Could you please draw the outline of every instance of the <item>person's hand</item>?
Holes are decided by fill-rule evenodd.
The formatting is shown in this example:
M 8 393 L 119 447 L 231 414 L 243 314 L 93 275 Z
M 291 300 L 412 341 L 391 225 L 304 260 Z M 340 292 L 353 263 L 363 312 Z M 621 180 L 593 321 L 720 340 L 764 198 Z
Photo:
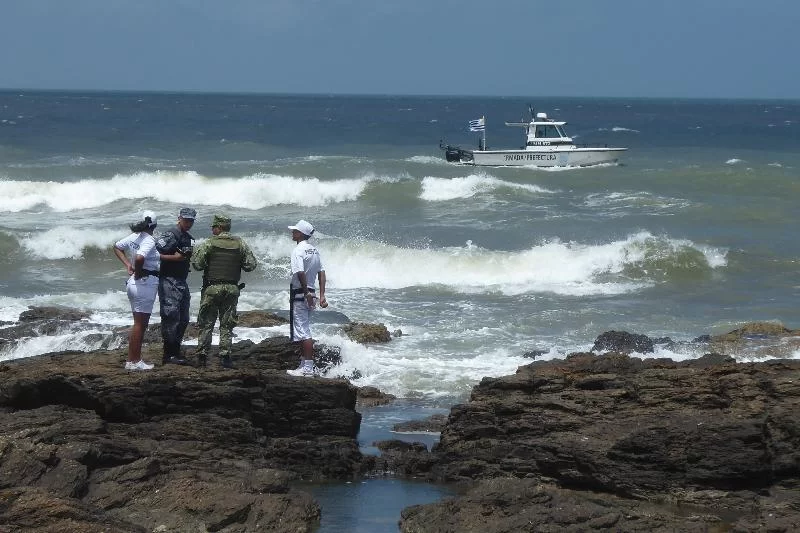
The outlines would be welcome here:
M 133 265 L 129 264 L 128 263 L 127 268 L 128 275 L 133 275 L 135 271 Z
M 319 299 L 319 306 L 322 308 L 326 308 L 328 307 L 328 303 L 326 298 L 327 297 L 323 296 Z
M 306 302 L 309 308 L 309 309 L 313 309 L 316 307 L 314 294 L 310 293 L 309 293 L 305 295 Z

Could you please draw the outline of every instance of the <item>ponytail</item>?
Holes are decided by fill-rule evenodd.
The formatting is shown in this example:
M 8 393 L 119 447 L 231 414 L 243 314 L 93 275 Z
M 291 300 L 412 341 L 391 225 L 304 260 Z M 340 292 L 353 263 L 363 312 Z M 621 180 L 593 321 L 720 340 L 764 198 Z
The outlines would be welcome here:
M 151 216 L 145 216 L 143 220 L 129 225 L 131 231 L 135 233 L 139 233 L 155 227 L 157 224 L 152 220 Z

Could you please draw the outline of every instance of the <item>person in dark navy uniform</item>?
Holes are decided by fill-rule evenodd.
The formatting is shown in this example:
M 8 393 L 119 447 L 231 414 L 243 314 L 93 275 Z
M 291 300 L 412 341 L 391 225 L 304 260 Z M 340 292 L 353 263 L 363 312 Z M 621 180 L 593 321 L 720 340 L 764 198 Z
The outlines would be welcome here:
M 185 331 L 189 323 L 190 293 L 187 280 L 190 269 L 190 259 L 192 254 L 193 238 L 188 232 L 194 224 L 196 210 L 184 206 L 180 211 L 176 226 L 160 234 L 156 240 L 156 247 L 161 254 L 161 266 L 158 293 L 160 305 L 161 329 L 164 348 L 163 364 L 187 364 L 181 352 L 181 345 Z

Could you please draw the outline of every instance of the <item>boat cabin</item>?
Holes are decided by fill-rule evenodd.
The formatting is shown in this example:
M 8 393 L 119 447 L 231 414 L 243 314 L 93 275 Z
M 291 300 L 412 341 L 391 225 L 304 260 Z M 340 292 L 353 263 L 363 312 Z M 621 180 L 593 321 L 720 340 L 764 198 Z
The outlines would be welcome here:
M 506 126 L 518 126 L 526 128 L 526 149 L 531 149 L 535 147 L 563 145 L 569 145 L 573 144 L 572 138 L 568 137 L 563 128 L 566 122 L 554 121 L 548 118 L 546 113 L 537 113 L 535 117 L 529 122 L 510 123 L 506 122 Z
M 563 128 L 566 122 L 558 122 L 550 120 L 545 113 L 537 113 L 535 119 L 528 124 L 526 146 L 543 146 L 559 144 L 572 144 L 572 139 L 567 136 Z

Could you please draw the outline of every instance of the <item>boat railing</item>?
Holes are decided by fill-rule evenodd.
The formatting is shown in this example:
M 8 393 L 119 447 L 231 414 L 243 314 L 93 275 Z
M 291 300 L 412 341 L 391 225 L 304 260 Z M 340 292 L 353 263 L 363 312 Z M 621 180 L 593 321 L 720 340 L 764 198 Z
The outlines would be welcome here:
M 601 143 L 574 143 L 575 148 L 576 147 L 585 148 L 609 148 L 609 146 L 606 142 L 605 144 Z

